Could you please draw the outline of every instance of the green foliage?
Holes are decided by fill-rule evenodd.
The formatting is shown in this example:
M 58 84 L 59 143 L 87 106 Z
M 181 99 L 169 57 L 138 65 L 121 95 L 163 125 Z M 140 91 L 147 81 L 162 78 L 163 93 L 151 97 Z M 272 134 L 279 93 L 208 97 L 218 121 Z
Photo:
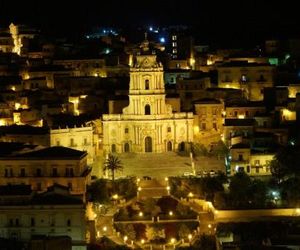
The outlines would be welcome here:
M 143 209 L 146 214 L 151 214 L 151 216 L 157 216 L 160 212 L 161 211 L 159 207 L 159 206 L 156 205 L 156 200 L 152 198 L 150 198 L 145 200 L 143 205 Z
M 87 190 L 90 201 L 101 203 L 105 203 L 109 201 L 110 197 L 109 190 L 107 183 L 107 180 L 103 179 L 98 179 L 98 180 L 94 182 L 89 186 L 88 186 Z
M 109 154 L 108 157 L 105 162 L 103 168 L 103 172 L 108 171 L 110 172 L 112 177 L 112 181 L 114 182 L 115 178 L 115 172 L 124 170 L 121 162 L 118 157 L 111 154 Z
M 179 237 L 182 239 L 186 239 L 191 232 L 189 228 L 188 228 L 186 224 L 182 224 L 179 229 L 178 232 Z
M 227 146 L 226 146 L 222 140 L 218 141 L 216 145 L 213 147 L 212 148 L 211 155 L 215 156 L 219 159 L 221 159 L 221 158 L 226 156 L 228 154 L 229 150 Z
M 136 233 L 134 228 L 132 224 L 127 224 L 125 228 L 125 234 L 127 235 L 130 240 L 135 240 L 136 238 Z

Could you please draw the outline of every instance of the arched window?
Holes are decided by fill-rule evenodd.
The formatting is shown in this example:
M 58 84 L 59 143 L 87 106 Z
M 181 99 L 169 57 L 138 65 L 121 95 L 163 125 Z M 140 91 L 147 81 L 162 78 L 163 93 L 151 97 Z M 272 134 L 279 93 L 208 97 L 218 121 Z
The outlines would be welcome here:
M 151 113 L 151 109 L 149 104 L 148 104 L 146 105 L 145 106 L 145 115 L 150 115 Z
M 111 146 L 111 152 L 114 153 L 116 152 L 116 146 L 117 145 L 113 144 Z
M 129 143 L 125 143 L 124 146 L 124 152 L 130 152 L 130 150 Z
M 145 90 L 149 90 L 149 80 L 147 78 L 145 81 Z

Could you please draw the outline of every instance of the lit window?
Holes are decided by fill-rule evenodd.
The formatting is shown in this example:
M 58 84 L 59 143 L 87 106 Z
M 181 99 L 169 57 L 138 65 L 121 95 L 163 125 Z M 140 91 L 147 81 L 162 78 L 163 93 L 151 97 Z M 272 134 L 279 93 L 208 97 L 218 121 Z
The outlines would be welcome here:
M 174 54 L 178 53 L 177 52 L 177 49 L 173 49 L 172 52 Z
M 173 35 L 172 38 L 173 41 L 177 40 L 177 36 L 175 35 Z
M 242 75 L 241 78 L 241 79 L 242 82 L 246 82 L 247 80 L 247 79 L 246 75 Z
M 172 42 L 172 46 L 175 47 L 177 47 L 177 42 Z

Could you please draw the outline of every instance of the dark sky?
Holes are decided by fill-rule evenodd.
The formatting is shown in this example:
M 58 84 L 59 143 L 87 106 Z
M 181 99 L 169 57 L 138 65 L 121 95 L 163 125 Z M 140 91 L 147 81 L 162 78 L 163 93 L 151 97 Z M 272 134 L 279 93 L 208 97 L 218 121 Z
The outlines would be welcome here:
M 237 1 L 229 0 L 209 0 L 205 1 L 201 0 L 139 0 L 139 4 L 136 0 L 109 0 L 106 2 L 102 0 L 34 0 L 0 0 L 0 25 L 3 26 L 12 21 L 18 23 L 23 22 L 37 26 L 43 30 L 64 33 L 79 33 L 87 30 L 94 25 L 104 25 L 129 26 L 153 24 L 188 24 L 197 25 L 199 32 L 206 36 L 214 36 L 228 39 L 232 36 L 239 36 L 247 38 L 262 34 L 271 35 L 284 35 L 286 34 L 295 36 L 300 33 L 300 15 L 295 0 L 277 1 L 279 0 L 244 0 Z

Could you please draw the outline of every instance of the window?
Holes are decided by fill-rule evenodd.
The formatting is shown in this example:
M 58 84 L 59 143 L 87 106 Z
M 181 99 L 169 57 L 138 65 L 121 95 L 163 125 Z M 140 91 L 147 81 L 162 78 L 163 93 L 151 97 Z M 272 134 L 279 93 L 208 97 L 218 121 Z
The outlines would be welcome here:
M 243 155 L 241 154 L 238 155 L 238 160 L 241 161 L 243 161 Z
M 37 177 L 41 177 L 42 176 L 41 169 L 39 168 L 37 169 L 36 170 L 36 175 Z
M 9 176 L 9 171 L 10 170 L 6 169 L 5 170 L 4 176 L 7 177 Z
M 255 162 L 255 166 L 259 166 L 260 164 L 260 160 L 255 160 L 254 164 Z
M 217 130 L 217 123 L 213 123 L 213 129 Z
M 215 108 L 212 109 L 212 114 L 215 115 L 217 114 L 217 109 Z
M 151 109 L 149 104 L 148 104 L 146 105 L 145 106 L 145 115 L 150 115 L 151 113 Z
M 74 175 L 73 168 L 66 168 L 65 171 L 65 176 L 69 177 L 73 177 Z
M 178 53 L 177 52 L 177 49 L 173 49 L 172 52 L 174 54 Z
M 124 132 L 127 134 L 129 133 L 129 129 L 127 128 L 126 127 Z
M 149 80 L 147 78 L 145 81 L 145 90 L 149 90 Z
M 247 169 L 248 174 L 250 171 L 250 166 L 248 164 Z
M 56 140 L 56 146 L 60 146 L 60 141 L 58 140 Z
M 69 182 L 68 185 L 69 190 L 72 190 L 72 182 Z
M 71 225 L 71 220 L 69 218 L 67 221 L 67 226 L 70 227 Z
M 206 130 L 206 123 L 202 123 L 201 125 L 201 129 L 204 130 Z
M 116 152 L 116 146 L 117 145 L 113 144 L 111 146 L 111 152 L 114 153 Z
M 87 145 L 88 143 L 87 138 L 84 138 L 84 145 Z
M 173 77 L 171 77 L 170 80 L 171 83 L 175 83 L 175 78 Z
M 35 226 L 35 220 L 32 216 L 31 219 L 31 224 L 30 222 L 32 228 L 33 227 Z
M 42 189 L 41 183 L 37 183 L 37 190 L 39 191 L 43 190 Z
M 26 173 L 25 172 L 25 168 L 21 168 L 20 173 L 20 177 L 25 177 Z
M 171 132 L 171 127 L 168 127 L 167 130 L 167 132 Z
M 74 139 L 72 137 L 70 140 L 70 146 L 73 147 L 74 147 Z
M 259 171 L 259 167 L 256 167 L 256 172 L 258 175 Z
M 13 177 L 13 170 L 14 169 L 10 168 L 10 177 Z
M 176 35 L 172 35 L 172 39 L 173 41 L 177 40 L 177 36 Z
M 175 47 L 177 47 L 177 42 L 172 42 L 172 46 Z
M 234 116 L 237 117 L 238 113 L 237 111 L 234 111 Z
M 245 114 L 246 117 L 250 116 L 249 115 L 249 111 L 246 111 Z
M 52 171 L 52 175 L 53 177 L 57 177 L 58 175 L 58 173 L 57 168 L 53 168 Z

